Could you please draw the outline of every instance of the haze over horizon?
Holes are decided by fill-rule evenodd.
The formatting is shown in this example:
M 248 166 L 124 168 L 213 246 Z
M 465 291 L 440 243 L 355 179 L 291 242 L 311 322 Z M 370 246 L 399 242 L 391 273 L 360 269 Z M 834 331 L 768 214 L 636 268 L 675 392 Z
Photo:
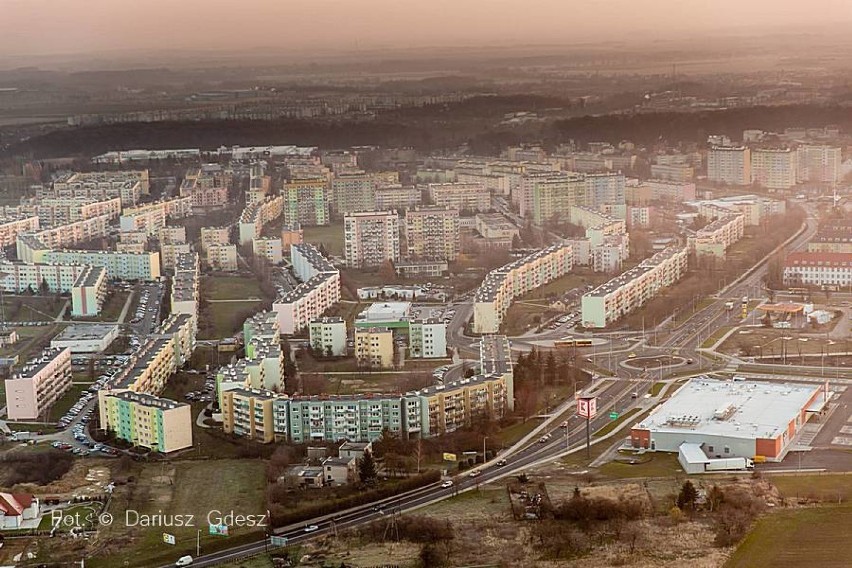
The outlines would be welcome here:
M 151 0 L 141 3 L 116 0 L 0 0 L 4 15 L 0 23 L 0 53 L 5 59 L 16 58 L 25 66 L 31 58 L 59 57 L 84 54 L 109 58 L 119 52 L 163 50 L 202 51 L 245 51 L 261 48 L 329 53 L 394 47 L 400 49 L 448 46 L 565 44 L 594 41 L 685 38 L 694 35 L 741 33 L 769 34 L 784 28 L 812 29 L 818 27 L 852 25 L 852 4 L 847 0 L 813 0 L 807 3 L 790 0 L 718 0 L 712 4 L 685 0 L 588 0 L 580 3 L 561 0 L 530 0 L 523 5 L 507 0 L 432 0 L 428 3 L 393 0 L 366 0 L 356 3 L 344 0 L 316 0 L 310 4 L 271 0 L 249 0 L 236 4 L 219 0 Z

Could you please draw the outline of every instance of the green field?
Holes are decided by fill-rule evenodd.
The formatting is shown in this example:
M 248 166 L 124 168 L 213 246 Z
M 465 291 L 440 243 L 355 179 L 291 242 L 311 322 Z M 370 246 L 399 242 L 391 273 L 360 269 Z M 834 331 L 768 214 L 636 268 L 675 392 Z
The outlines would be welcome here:
M 197 531 L 201 530 L 201 550 L 208 553 L 262 536 L 262 529 L 236 526 L 230 523 L 228 537 L 208 535 L 208 520 L 217 521 L 220 513 L 225 514 L 232 511 L 238 515 L 265 515 L 265 464 L 258 460 L 211 460 L 177 462 L 145 465 L 132 486 L 122 487 L 114 496 L 109 509 L 116 521 L 110 526 L 101 528 L 99 537 L 109 544 L 96 556 L 87 562 L 87 566 L 100 567 L 126 566 L 133 567 L 163 565 L 185 554 L 195 555 Z M 140 527 L 135 512 L 141 515 L 183 515 L 183 520 L 192 515 L 192 526 Z M 163 531 L 175 536 L 176 546 L 163 543 Z
M 6 296 L 3 303 L 4 313 L 6 320 L 10 322 L 19 321 L 51 321 L 55 319 L 61 308 L 68 299 L 55 296 Z
M 846 501 L 852 494 L 852 476 L 841 474 L 817 474 L 815 475 L 774 475 L 769 478 L 770 482 L 777 487 L 782 496 L 788 499 L 808 499 L 829 502 L 835 502 L 839 499 Z
M 230 337 L 240 330 L 241 330 L 246 317 L 259 310 L 260 302 L 254 301 L 237 301 L 229 302 L 211 303 L 210 310 L 213 325 L 212 338 L 223 338 Z
M 321 244 L 326 248 L 329 253 L 339 256 L 343 256 L 344 240 L 344 232 L 342 223 L 338 223 L 326 226 L 308 227 L 303 227 L 303 238 L 305 242 L 311 243 L 317 246 Z
M 852 558 L 852 539 L 848 538 L 852 530 L 852 505 L 843 505 L 794 510 L 777 511 L 759 520 L 725 565 L 725 568 L 799 568 L 805 566 L 818 566 L 822 568 L 844 568 L 849 566 Z
M 95 319 L 102 321 L 106 321 L 110 322 L 117 321 L 130 293 L 129 291 L 119 290 L 112 293 L 102 306 L 101 313 Z
M 75 384 L 48 410 L 48 420 L 54 422 L 63 416 L 79 399 L 83 391 L 87 389 L 89 385 L 83 385 Z
M 599 467 L 599 472 L 607 477 L 616 478 L 668 477 L 683 473 L 676 454 L 659 452 L 650 452 L 642 455 L 624 454 L 620 453 L 620 458 L 635 457 L 637 463 L 633 464 L 616 461 L 609 462 Z
M 209 296 L 208 300 L 244 300 L 248 298 L 261 298 L 262 294 L 255 278 L 234 276 L 218 276 L 208 280 L 209 290 Z

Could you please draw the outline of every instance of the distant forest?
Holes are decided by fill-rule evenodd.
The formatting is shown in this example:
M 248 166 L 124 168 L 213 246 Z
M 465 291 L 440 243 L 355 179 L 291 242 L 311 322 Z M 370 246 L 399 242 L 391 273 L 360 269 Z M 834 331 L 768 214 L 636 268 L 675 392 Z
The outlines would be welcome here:
M 704 142 L 708 134 L 726 134 L 738 141 L 744 129 L 754 128 L 780 132 L 786 127 L 837 125 L 846 132 L 852 130 L 852 109 L 838 106 L 800 105 L 744 108 L 688 113 L 612 114 L 576 117 L 516 128 L 497 126 L 504 112 L 561 107 L 576 113 L 581 110 L 573 101 L 529 96 L 512 97 L 479 97 L 451 105 L 438 105 L 387 112 L 370 121 L 286 120 L 224 120 L 114 124 L 63 129 L 32 138 L 10 147 L 7 153 L 40 159 L 73 155 L 88 156 L 119 149 L 215 148 L 222 144 L 257 145 L 290 144 L 336 148 L 364 145 L 388 147 L 412 147 L 423 152 L 467 144 L 475 154 L 495 154 L 507 146 L 524 142 L 538 142 L 549 148 L 573 139 L 579 142 L 629 140 L 642 146 L 663 142 Z

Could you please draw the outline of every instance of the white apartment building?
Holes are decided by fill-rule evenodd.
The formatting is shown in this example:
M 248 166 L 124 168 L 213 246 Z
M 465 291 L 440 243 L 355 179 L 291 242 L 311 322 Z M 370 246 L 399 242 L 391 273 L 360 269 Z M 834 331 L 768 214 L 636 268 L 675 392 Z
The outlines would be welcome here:
M 490 192 L 482 183 L 444 183 L 442 184 L 428 184 L 427 189 L 430 198 L 433 204 L 443 207 L 448 207 L 462 211 L 480 212 L 492 209 Z
M 517 200 L 513 195 L 513 200 L 518 203 L 521 216 L 532 220 L 535 224 L 539 225 L 552 220 L 567 220 L 571 206 L 584 206 L 588 203 L 586 182 L 584 175 L 568 172 L 547 172 L 524 175 L 521 180 Z
M 236 245 L 232 244 L 225 244 L 221 245 L 212 245 L 207 248 L 206 260 L 208 265 L 212 270 L 228 272 L 235 272 L 238 268 L 237 252 Z
M 186 228 L 183 226 L 168 226 L 162 228 L 159 233 L 158 237 L 161 244 L 183 244 L 187 242 L 186 233 Z
M 232 180 L 232 172 L 223 168 L 218 164 L 204 164 L 199 168 L 187 172 L 180 188 L 180 195 L 190 200 L 193 207 L 203 208 L 224 206 L 228 201 L 228 190 Z
M 372 210 L 378 211 L 387 210 L 397 210 L 408 209 L 422 205 L 422 192 L 419 188 L 411 186 L 400 186 L 389 186 L 376 188 L 374 206 Z
M 412 358 L 447 358 L 446 324 L 442 320 L 431 318 L 429 319 L 422 319 L 409 322 L 409 356 Z
M 206 252 L 209 247 L 213 245 L 225 245 L 230 243 L 230 227 L 202 227 L 200 231 L 200 243 L 202 252 Z
M 606 173 L 589 173 L 584 175 L 585 193 L 586 202 L 581 205 L 586 205 L 590 207 L 599 208 L 604 205 L 625 204 L 625 176 L 619 172 L 608 172 Z
M 751 176 L 751 151 L 748 147 L 714 146 L 708 150 L 708 181 L 737 186 L 749 185 L 752 181 Z
M 314 351 L 322 356 L 346 356 L 347 339 L 346 322 L 340 317 L 321 317 L 310 322 L 309 333 L 309 338 L 310 344 Z
M 319 226 L 328 225 L 330 220 L 330 210 L 329 206 L 330 198 L 329 180 L 327 174 L 303 179 L 292 178 L 289 182 L 285 183 L 282 190 L 284 223 L 288 225 L 299 224 L 303 226 Z M 291 167 L 291 176 L 294 174 Z
M 54 264 L 76 264 L 98 266 L 106 269 L 108 279 L 153 281 L 159 279 L 161 275 L 160 266 L 160 257 L 158 252 L 131 253 L 107 251 L 63 250 L 45 251 L 42 257 L 42 262 Z
M 67 391 L 71 388 L 71 352 L 69 348 L 48 348 L 13 372 L 12 376 L 5 380 L 7 419 L 12 420 L 37 420 Z
M 40 225 L 40 219 L 36 216 L 24 216 L 21 218 L 8 218 L 0 220 L 0 247 L 6 247 L 15 244 L 18 235 L 38 232 Z
M 416 259 L 454 261 L 458 255 L 460 235 L 458 210 L 441 207 L 426 207 L 407 211 L 405 219 L 405 229 L 408 257 Z
M 70 246 L 76 246 L 82 243 L 108 236 L 110 228 L 109 224 L 110 218 L 107 214 L 85 219 L 66 225 L 41 230 L 37 232 L 25 235 L 19 234 L 16 240 L 17 257 L 24 262 L 42 262 L 39 254 L 52 249 L 59 249 Z
M 474 296 L 473 328 L 475 333 L 497 333 L 504 317 L 514 299 L 554 280 L 570 272 L 573 266 L 573 253 L 571 244 L 562 244 L 553 245 L 503 266 L 488 273 Z
M 190 214 L 192 205 L 189 198 L 177 198 L 169 200 L 165 200 L 131 208 L 124 209 L 120 218 L 120 231 L 144 231 L 150 236 L 157 236 L 162 229 L 166 227 L 166 220 L 186 217 Z
M 582 297 L 582 321 L 585 328 L 603 328 L 637 309 L 649 301 L 665 288 L 674 284 L 684 275 L 687 269 L 688 248 L 670 247 L 658 253 L 617 277 L 598 287 Z
M 374 176 L 361 171 L 351 173 L 341 174 L 334 177 L 331 182 L 331 191 L 333 212 L 338 215 L 366 211 L 373 211 L 375 206 L 377 181 Z
M 50 190 L 43 189 L 37 194 L 37 198 L 50 197 L 76 197 L 103 200 L 119 197 L 123 206 L 134 206 L 139 200 L 142 194 L 149 194 L 149 177 L 147 169 L 138 171 L 122 171 L 79 173 L 70 173 L 55 180 Z
M 161 268 L 169 270 L 174 268 L 177 261 L 178 255 L 185 254 L 192 252 L 191 245 L 187 243 L 182 244 L 161 244 L 160 246 Z M 141 253 L 144 248 L 137 251 Z M 133 250 L 128 247 L 126 250 Z
M 733 214 L 716 219 L 692 235 L 688 237 L 688 247 L 690 251 L 699 255 L 708 254 L 724 258 L 728 248 L 741 239 L 744 233 L 744 216 L 740 214 Z
M 281 238 L 255 238 L 252 242 L 252 249 L 254 254 L 264 258 L 272 264 L 277 265 L 283 261 L 283 250 Z
M 347 266 L 359 268 L 380 266 L 388 261 L 395 262 L 400 259 L 400 234 L 399 217 L 396 211 L 383 211 L 379 212 L 365 212 L 349 214 L 344 217 L 344 255 Z
M 841 148 L 832 146 L 803 144 L 798 146 L 796 150 L 797 168 L 797 178 L 799 182 L 826 183 L 830 184 L 840 182 L 842 177 L 841 168 L 842 159 Z
M 273 309 L 278 315 L 278 324 L 282 334 L 295 334 L 308 326 L 311 321 L 321 316 L 327 310 L 340 301 L 340 273 L 312 244 L 303 243 L 291 246 L 291 259 L 294 274 L 302 283 L 273 303 Z
M 31 264 L 4 262 L 0 265 L 0 271 L 3 275 L 2 284 L 4 291 L 8 293 L 19 293 L 30 291 L 38 293 L 44 285 L 50 293 L 72 293 L 72 316 L 83 317 L 98 315 L 107 292 L 107 277 L 104 268 L 77 264 Z
M 72 317 L 89 317 L 96 316 L 100 311 L 107 294 L 107 282 L 106 271 L 103 267 L 85 266 L 72 286 L 71 290 L 72 308 Z
M 782 190 L 792 188 L 797 182 L 797 153 L 788 148 L 780 149 L 756 148 L 751 151 L 751 157 L 752 163 L 751 168 L 752 182 L 768 189 Z
M 239 245 L 251 244 L 252 240 L 261 236 L 265 225 L 270 222 L 276 219 L 282 214 L 284 202 L 282 196 L 275 196 L 273 197 L 268 197 L 262 201 L 255 203 L 246 206 L 241 215 L 238 223 L 239 231 Z
M 793 252 L 788 255 L 785 261 L 783 278 L 785 283 L 790 286 L 823 286 L 829 288 L 848 292 L 852 283 L 852 253 L 828 252 Z
M 661 164 L 657 163 L 650 166 L 651 177 L 656 179 L 683 182 L 691 181 L 695 175 L 693 166 L 683 163 Z
M 200 277 L 200 262 L 197 252 L 187 254 L 181 254 L 177 256 L 172 283 L 170 300 L 171 314 L 187 314 L 197 319 L 198 315 L 198 309 Z

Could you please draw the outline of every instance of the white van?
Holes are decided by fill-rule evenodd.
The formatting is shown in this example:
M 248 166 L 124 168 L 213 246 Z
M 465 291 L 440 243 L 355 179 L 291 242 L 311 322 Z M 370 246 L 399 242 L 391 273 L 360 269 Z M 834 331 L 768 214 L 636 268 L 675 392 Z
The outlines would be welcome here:
M 193 557 L 189 555 L 185 555 L 180 558 L 175 562 L 175 566 L 178 567 L 183 567 L 191 565 L 193 562 Z

